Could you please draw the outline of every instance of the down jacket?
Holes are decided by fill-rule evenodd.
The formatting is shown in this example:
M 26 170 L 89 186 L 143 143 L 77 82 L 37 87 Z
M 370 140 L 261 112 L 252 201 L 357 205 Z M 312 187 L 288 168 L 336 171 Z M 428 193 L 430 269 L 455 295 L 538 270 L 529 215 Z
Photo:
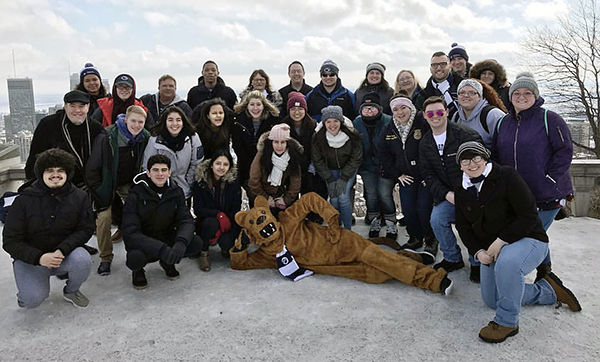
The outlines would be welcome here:
M 344 132 L 349 135 L 350 139 L 340 148 L 333 148 L 329 146 L 326 137 L 326 127 L 321 127 L 313 137 L 312 150 L 311 149 L 313 163 L 318 174 L 323 180 L 329 183 L 333 181 L 331 173 L 332 169 L 341 169 L 341 179 L 345 181 L 349 180 L 357 171 L 362 161 L 362 145 L 360 135 L 353 129 L 343 126 L 339 132 Z M 349 123 L 351 121 L 345 120 Z

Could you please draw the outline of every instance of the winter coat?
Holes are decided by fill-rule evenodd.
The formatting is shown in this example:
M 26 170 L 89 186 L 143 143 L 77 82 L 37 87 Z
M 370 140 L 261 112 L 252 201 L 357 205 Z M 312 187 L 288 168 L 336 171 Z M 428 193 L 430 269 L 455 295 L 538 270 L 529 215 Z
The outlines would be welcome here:
M 492 158 L 500 164 L 514 167 L 530 188 L 540 207 L 544 203 L 560 200 L 573 193 L 573 189 L 569 171 L 573 153 L 571 134 L 565 121 L 556 112 L 546 111 L 542 106 L 545 100 L 540 96 L 531 107 L 516 114 L 514 107 L 510 105 L 509 112 L 498 124 L 493 144 Z
M 433 132 L 430 131 L 425 134 L 419 145 L 420 171 L 421 175 L 425 181 L 426 187 L 432 195 L 435 205 L 444 201 L 448 192 L 453 191 L 455 187 L 460 186 L 462 178 L 462 172 L 456 161 L 456 154 L 459 147 L 462 143 L 469 141 L 477 141 L 482 143 L 481 136 L 473 130 L 448 121 L 446 133 L 446 139 L 442 156 L 439 155 L 437 144 L 433 136 Z
M 298 91 L 292 87 L 291 83 L 280 89 L 278 91 L 282 98 L 282 104 L 280 108 L 280 117 L 282 118 L 287 115 L 287 104 L 289 93 L 293 91 L 299 92 L 306 96 L 313 88 L 305 83 L 303 79 L 303 84 L 300 90 Z
M 161 197 L 148 185 L 152 182 L 144 172 L 134 178 L 134 185 L 130 191 L 123 208 L 123 217 L 121 229 L 125 246 L 127 251 L 136 250 L 141 250 L 147 255 L 158 259 L 162 248 L 166 246 L 172 246 L 177 242 L 181 242 L 188 246 L 194 236 L 194 221 L 182 191 L 175 183 L 169 181 L 166 192 Z
M 457 97 L 457 88 L 463 78 L 453 71 L 452 70 L 449 74 L 447 79 L 450 84 L 450 87 L 448 91 L 454 101 L 450 104 L 447 105 L 449 112 L 448 119 L 452 119 L 453 116 L 456 111 Z M 414 103 L 415 107 L 419 110 L 423 110 L 423 104 L 426 99 L 433 96 L 437 96 L 441 97 L 445 99 L 443 94 L 433 85 L 433 77 L 430 77 L 427 82 L 426 87 L 418 94 Z
M 37 155 L 51 148 L 59 148 L 74 155 L 76 159 L 76 167 L 74 176 L 71 180 L 75 186 L 82 187 L 85 183 L 85 166 L 91 154 L 95 138 L 100 134 L 104 132 L 103 128 L 99 123 L 92 121 L 88 118 L 82 125 L 77 126 L 69 121 L 63 109 L 56 112 L 56 113 L 43 118 L 35 129 L 28 158 L 25 167 L 25 172 L 26 178 L 30 180 L 36 178 L 34 168 Z
M 113 97 L 106 97 L 97 99 L 98 107 L 92 116 L 92 119 L 102 124 L 103 127 L 107 127 L 113 124 L 112 116 L 114 101 Z M 146 119 L 145 128 L 148 129 L 155 124 L 156 121 L 149 112 Z M 148 113 L 148 109 L 141 100 L 136 98 L 134 101 L 134 105 L 141 106 Z
M 364 97 L 369 93 L 373 92 L 377 93 L 380 99 L 380 103 L 383 108 L 383 112 L 387 115 L 392 115 L 392 111 L 389 104 L 390 98 L 394 95 L 394 90 L 388 86 L 386 90 L 381 84 L 375 85 L 369 85 L 360 88 L 355 91 L 356 105 L 356 111 L 359 115 L 360 106 L 362 105 Z
M 257 144 L 257 152 L 251 165 L 248 184 L 250 191 L 249 198 L 253 200 L 256 196 L 261 195 L 267 198 L 270 196 L 274 198 L 282 197 L 287 207 L 298 199 L 301 187 L 301 159 L 292 159 L 296 156 L 300 156 L 303 152 L 303 148 L 298 141 L 292 138 L 287 141 L 287 145 L 290 157 L 287 168 L 283 173 L 280 186 L 273 186 L 268 181 L 269 173 L 262 167 L 260 158 L 263 156 L 264 145 L 270 133 L 267 132 L 261 135 Z
M 146 129 L 150 129 L 156 125 L 159 121 L 162 113 L 166 108 L 173 105 L 179 107 L 186 115 L 189 119 L 192 115 L 192 109 L 187 103 L 187 102 L 178 95 L 175 95 L 174 99 L 168 104 L 164 105 L 159 105 L 159 94 L 158 92 L 154 94 L 146 94 L 140 98 L 144 105 L 147 107 L 148 111 L 152 116 L 153 124 L 148 124 L 148 120 L 146 123 Z
M 221 179 L 220 187 L 219 200 L 216 199 L 217 195 L 214 189 L 214 185 L 210 185 L 209 176 L 209 169 L 211 160 L 205 160 L 198 165 L 195 176 L 195 181 L 192 187 L 193 205 L 194 212 L 199 221 L 211 217 L 216 217 L 217 213 L 222 212 L 226 214 L 232 224 L 232 227 L 237 227 L 239 232 L 239 227 L 235 222 L 235 215 L 241 208 L 241 204 L 242 200 L 240 183 L 237 179 L 237 168 L 233 165 Z
M 311 160 L 312 138 L 315 133 L 316 121 L 307 114 L 306 113 L 300 128 L 300 135 L 297 131 L 293 120 L 288 116 L 284 117 L 281 122 L 289 125 L 290 129 L 290 137 L 299 142 L 302 147 L 304 151 L 302 154 L 302 168 L 303 174 L 307 172 L 312 159 Z
M 43 254 L 59 250 L 67 257 L 75 248 L 82 246 L 91 238 L 94 230 L 93 214 L 91 208 L 89 198 L 86 192 L 76 187 L 69 180 L 62 188 L 55 190 L 49 189 L 38 180 L 33 183 L 31 187 L 26 188 L 14 201 L 9 212 L 3 230 L 3 247 L 13 259 L 18 260 L 34 265 L 39 265 L 39 259 Z
M 330 105 L 337 105 L 341 107 L 343 112 L 343 115 L 352 120 L 357 116 L 356 107 L 356 102 L 354 94 L 350 91 L 342 86 L 340 78 L 338 80 L 334 89 L 329 95 L 321 83 L 320 83 L 306 95 L 306 100 L 308 108 L 308 114 L 319 123 L 321 120 L 321 110 Z
M 478 197 L 475 197 L 460 184 L 455 189 L 456 226 L 462 241 L 468 249 L 470 255 L 474 255 L 481 249 L 485 250 L 498 238 L 508 243 L 512 243 L 527 237 L 548 243 L 548 238 L 539 218 L 536 208 L 535 198 L 524 181 L 514 169 L 493 163 L 491 171 L 483 182 Z
M 392 120 L 391 116 L 382 113 L 380 118 L 376 120 L 372 127 L 368 125 L 363 121 L 362 116 L 358 116 L 353 122 L 354 127 L 360 135 L 362 144 L 362 161 L 358 172 L 359 174 L 364 171 L 379 174 L 381 169 L 380 154 L 378 150 L 378 145 L 377 141 L 385 131 L 385 130 Z M 371 132 L 368 131 L 372 128 Z
M 380 157 L 382 170 L 381 175 L 385 178 L 396 180 L 402 175 L 405 174 L 413 177 L 415 183 L 423 180 L 419 170 L 420 162 L 419 146 L 423 137 L 427 132 L 431 132 L 428 124 L 425 120 L 421 112 L 417 112 L 414 118 L 405 143 L 402 142 L 401 134 L 392 120 L 387 126 L 378 141 L 378 149 Z
M 233 109 L 233 108 L 237 101 L 236 95 L 232 88 L 225 85 L 225 83 L 221 77 L 217 77 L 217 82 L 214 88 L 210 89 L 205 86 L 203 76 L 198 78 L 198 85 L 191 88 L 187 95 L 187 104 L 193 109 L 204 101 L 213 98 L 221 98 L 229 108 Z
M 489 110 L 486 117 L 487 132 L 481 122 L 481 114 L 485 107 L 490 105 L 483 97 L 475 106 L 468 117 L 466 117 L 464 109 L 459 105 L 457 110 L 452 119 L 452 123 L 457 123 L 466 127 L 474 130 L 481 136 L 486 147 L 491 150 L 493 137 L 498 120 L 506 114 L 503 111 L 495 107 Z
M 191 136 L 186 136 L 184 145 L 182 149 L 176 152 L 169 148 L 161 135 L 150 137 L 144 153 L 144 160 L 142 165 L 145 171 L 148 160 L 152 155 L 159 154 L 166 155 L 171 160 L 171 180 L 175 182 L 183 191 L 186 199 L 191 196 L 191 187 L 194 181 L 195 170 L 204 157 L 203 148 L 198 135 L 195 133 Z
M 257 132 L 255 134 L 252 119 L 243 111 L 235 116 L 235 121 L 232 128 L 231 133 L 233 148 L 238 158 L 238 164 L 237 162 L 239 180 L 242 185 L 246 183 L 249 177 L 250 166 L 257 151 L 257 143 L 260 136 L 264 133 L 270 131 L 272 126 L 280 122 L 278 118 L 269 114 L 268 118 L 262 121 Z
M 496 61 L 491 59 L 478 62 L 471 67 L 469 73 L 469 78 L 480 79 L 481 75 L 485 70 L 491 70 L 494 74 L 494 81 L 490 85 L 497 93 L 507 109 L 508 109 L 510 104 L 509 93 L 510 84 L 507 81 L 506 72 L 503 66 Z
M 142 130 L 143 140 L 133 145 L 133 148 L 126 143 L 126 138 L 120 132 L 116 125 L 107 127 L 106 131 L 97 137 L 94 143 L 91 156 L 86 165 L 86 175 L 91 193 L 94 199 L 96 211 L 105 209 L 111 205 L 118 183 L 119 157 L 119 149 L 123 147 L 130 147 L 132 154 L 136 156 L 134 175 L 143 169 L 142 164 L 144 152 L 151 134 L 146 130 Z
M 329 145 L 326 138 L 326 128 L 322 127 L 313 137 L 312 150 L 312 158 L 314 166 L 319 176 L 328 183 L 334 181 L 330 171 L 333 169 L 341 169 L 341 179 L 345 181 L 349 180 L 357 171 L 362 161 L 362 145 L 360 135 L 354 130 L 342 126 L 340 132 L 344 132 L 351 137 L 341 148 L 334 148 Z

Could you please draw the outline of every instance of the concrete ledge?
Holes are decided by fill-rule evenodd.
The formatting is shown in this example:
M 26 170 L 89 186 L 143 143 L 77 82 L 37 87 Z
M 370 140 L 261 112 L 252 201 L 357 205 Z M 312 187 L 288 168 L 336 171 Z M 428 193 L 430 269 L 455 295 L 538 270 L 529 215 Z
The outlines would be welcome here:
M 575 216 L 588 216 L 590 207 L 590 197 L 595 188 L 600 187 L 600 160 L 595 159 L 593 160 L 574 160 L 572 161 L 570 170 L 575 192 L 575 199 L 571 204 L 571 208 Z

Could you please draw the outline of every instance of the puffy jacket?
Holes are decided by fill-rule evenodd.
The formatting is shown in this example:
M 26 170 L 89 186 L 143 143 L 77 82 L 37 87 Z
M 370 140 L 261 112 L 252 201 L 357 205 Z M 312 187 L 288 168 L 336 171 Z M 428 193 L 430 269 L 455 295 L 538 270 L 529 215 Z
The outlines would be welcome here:
M 356 107 L 355 95 L 350 91 L 342 86 L 340 78 L 338 80 L 336 86 L 331 94 L 327 93 L 321 82 L 307 94 L 306 98 L 308 109 L 308 114 L 319 123 L 321 120 L 321 110 L 330 105 L 337 105 L 342 107 L 343 115 L 352 120 L 357 116 Z
M 68 182 L 61 189 L 53 190 L 41 185 L 39 180 L 33 183 L 31 187 L 26 188 L 14 201 L 9 212 L 3 230 L 3 248 L 16 260 L 20 260 L 33 265 L 39 265 L 39 259 L 43 254 L 60 250 L 67 257 L 72 250 L 85 244 L 92 236 L 94 229 L 93 213 L 87 193 Z
M 312 157 L 313 163 L 318 174 L 321 178 L 327 182 L 333 181 L 330 169 L 341 169 L 341 179 L 345 181 L 349 180 L 358 169 L 362 161 L 362 146 L 360 137 L 356 131 L 342 126 L 340 132 L 344 132 L 351 137 L 342 147 L 338 148 L 329 147 L 326 137 L 326 128 L 322 127 L 313 137 Z
M 359 169 L 359 173 L 365 171 L 375 173 L 379 173 L 381 169 L 380 157 L 380 153 L 378 150 L 378 141 L 391 121 L 392 117 L 382 113 L 380 119 L 376 121 L 373 126 L 369 126 L 363 121 L 362 116 L 358 116 L 353 122 L 354 127 L 360 135 L 362 144 L 362 161 Z M 373 127 L 372 132 L 368 132 L 370 127 Z
M 214 88 L 210 89 L 205 86 L 203 77 L 202 76 L 198 78 L 198 85 L 191 88 L 187 95 L 187 104 L 193 109 L 206 100 L 219 97 L 224 101 L 229 108 L 233 109 L 233 108 L 237 101 L 237 97 L 234 91 L 229 87 L 225 85 L 225 83 L 221 77 L 217 77 L 217 82 Z

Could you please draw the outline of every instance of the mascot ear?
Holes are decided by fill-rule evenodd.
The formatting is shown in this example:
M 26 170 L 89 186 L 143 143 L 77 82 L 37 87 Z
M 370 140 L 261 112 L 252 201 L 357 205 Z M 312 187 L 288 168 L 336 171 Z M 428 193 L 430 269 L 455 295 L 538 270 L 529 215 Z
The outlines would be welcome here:
M 257 207 L 269 208 L 269 205 L 267 200 L 264 196 L 260 195 L 255 198 L 254 206 Z
M 245 226 L 245 222 L 248 212 L 249 211 L 238 211 L 235 216 L 235 220 L 237 224 L 243 227 Z

